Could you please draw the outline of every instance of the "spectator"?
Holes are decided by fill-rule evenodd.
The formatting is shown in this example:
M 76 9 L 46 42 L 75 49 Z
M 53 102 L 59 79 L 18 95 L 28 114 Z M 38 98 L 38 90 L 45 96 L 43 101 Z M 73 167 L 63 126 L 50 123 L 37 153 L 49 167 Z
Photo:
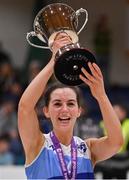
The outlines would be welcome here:
M 1 102 L 4 94 L 5 93 L 9 90 L 9 89 L 12 84 L 12 81 L 13 83 L 15 77 L 14 76 L 14 70 L 12 65 L 10 64 L 12 63 L 7 62 L 3 62 L 2 64 L 1 62 L 0 69 L 0 98 Z
M 16 115 L 15 106 L 14 102 L 11 100 L 7 100 L 1 105 L 0 112 L 0 135 L 7 133 L 10 133 L 12 130 L 17 129 L 17 119 Z
M 128 107 L 124 104 L 120 102 L 114 104 L 113 107 L 116 113 L 120 120 L 122 128 L 122 131 L 124 139 L 124 143 L 121 148 L 118 154 L 117 154 L 110 159 L 102 163 L 98 166 L 98 169 L 101 169 L 103 173 L 103 178 L 106 179 L 114 178 L 121 179 L 126 179 L 127 175 L 127 171 L 129 170 L 129 124 L 128 111 Z M 106 133 L 103 122 L 101 122 L 100 125 L 103 132 L 103 134 L 107 134 Z
M 17 165 L 23 165 L 24 163 L 25 158 L 24 157 L 24 153 L 20 138 L 19 137 L 17 130 L 15 130 L 15 129 L 11 131 L 10 136 L 10 152 L 13 154 L 14 158 L 14 164 Z
M 28 71 L 28 82 L 29 84 L 40 71 L 41 70 L 41 66 L 38 60 L 34 60 L 30 62 L 32 63 L 29 64 Z
M 4 96 L 2 98 L 3 101 L 9 100 L 9 99 L 14 102 L 16 110 L 17 110 L 17 106 L 23 90 L 24 89 L 21 83 L 19 82 L 21 81 L 16 80 L 12 81 L 12 82 L 9 88 L 8 87 L 8 91 L 4 92 Z
M 99 137 L 99 127 L 97 123 L 95 123 L 95 121 L 91 118 L 83 117 L 79 119 L 77 123 L 77 126 L 75 130 L 75 133 L 77 133 L 79 137 L 80 136 L 82 138 L 86 138 L 93 137 L 91 138 L 95 137 Z
M 9 150 L 10 146 L 9 141 L 10 143 L 10 138 L 8 134 L 4 134 L 0 136 L 0 165 L 10 165 L 14 163 L 14 158 L 12 153 L 11 155 L 11 152 Z
M 106 15 L 104 14 L 102 15 L 101 15 L 99 20 L 96 25 L 94 34 L 94 38 L 93 40 L 95 52 L 96 54 L 97 62 L 102 72 L 104 77 L 105 85 L 107 85 L 108 86 L 110 82 L 109 81 L 110 64 L 110 60 L 111 46 L 112 41 L 111 37 L 111 33 L 109 28 L 108 25 L 108 19 Z
M 28 65 L 28 66 L 23 69 L 22 74 L 24 74 L 21 79 L 22 79 L 22 83 L 24 86 L 25 89 L 28 85 L 34 78 L 39 72 L 41 70 L 41 66 L 40 62 L 36 59 L 33 59 Z M 24 78 L 26 75 L 26 79 Z
M 82 99 L 83 106 L 82 109 L 82 114 L 81 116 L 76 123 L 75 129 L 74 132 L 75 135 L 79 136 L 84 139 L 92 137 L 92 138 L 97 137 L 95 138 L 99 137 L 99 130 L 100 130 L 98 125 L 93 118 L 86 116 L 88 115 L 88 107 L 86 107 L 86 105 L 83 101 Z M 86 109 L 87 109 L 87 110 L 83 110 Z

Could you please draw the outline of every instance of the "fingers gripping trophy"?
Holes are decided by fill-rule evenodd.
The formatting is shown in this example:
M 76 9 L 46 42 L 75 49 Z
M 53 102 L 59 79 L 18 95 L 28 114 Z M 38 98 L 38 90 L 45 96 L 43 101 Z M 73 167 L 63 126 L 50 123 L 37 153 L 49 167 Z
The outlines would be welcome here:
M 35 18 L 33 25 L 34 31 L 27 33 L 26 37 L 29 44 L 35 47 L 39 48 L 48 49 L 52 50 L 52 45 L 58 33 L 62 32 L 66 33 L 71 39 L 72 43 L 71 44 L 67 44 L 59 49 L 56 54 L 55 57 L 54 73 L 56 78 L 62 83 L 68 85 L 73 86 L 80 85 L 83 81 L 79 78 L 79 74 L 82 74 L 81 69 L 83 67 L 90 73 L 89 67 L 88 66 L 88 62 L 94 62 L 96 61 L 94 55 L 86 49 L 82 47 L 81 48 L 79 42 L 79 38 L 78 36 L 80 33 L 84 28 L 88 20 L 88 15 L 87 10 L 81 8 L 76 11 L 75 11 L 69 6 L 65 4 L 61 3 L 56 3 L 48 5 L 39 11 Z M 46 43 L 46 46 L 41 46 L 34 44 L 30 41 L 32 37 L 34 37 L 35 36 L 40 40 L 45 43 Z M 79 31 L 78 28 L 78 17 L 83 13 L 85 13 L 85 19 L 83 24 Z

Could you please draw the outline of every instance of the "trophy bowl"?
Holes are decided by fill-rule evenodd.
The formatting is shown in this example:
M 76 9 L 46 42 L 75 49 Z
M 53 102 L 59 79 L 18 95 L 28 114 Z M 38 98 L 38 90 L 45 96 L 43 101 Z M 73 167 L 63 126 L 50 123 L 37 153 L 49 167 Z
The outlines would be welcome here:
M 79 74 L 84 74 L 80 71 L 83 66 L 89 73 L 91 73 L 89 68 L 88 66 L 88 62 L 96 62 L 96 60 L 94 56 L 91 52 L 86 49 L 82 47 L 81 48 L 79 42 L 79 38 L 78 36 L 85 26 L 88 20 L 88 14 L 86 10 L 82 8 L 76 11 L 74 11 L 71 7 L 66 4 L 60 3 L 54 3 L 44 7 L 44 8 L 39 11 L 35 18 L 33 26 L 35 30 L 27 34 L 27 40 L 29 43 L 31 45 L 38 48 L 48 49 L 52 50 L 52 46 L 55 39 L 58 34 L 64 32 L 69 36 L 72 42 L 71 44 L 67 44 L 59 49 L 55 56 L 55 61 L 54 72 L 55 76 L 61 83 L 72 86 L 80 85 L 83 81 L 79 78 Z M 35 36 L 43 42 L 48 46 L 39 46 L 34 44 L 30 42 L 30 37 L 33 37 L 31 36 Z M 85 13 L 85 21 L 79 31 L 78 29 L 78 17 L 79 17 L 81 13 Z
M 79 42 L 78 41 L 78 37 L 76 31 L 78 24 L 78 19 L 75 11 L 69 6 L 65 4 L 61 3 L 56 3 L 48 5 L 47 6 L 40 10 L 38 14 L 36 16 L 34 22 L 34 31 L 39 39 L 46 42 L 50 48 L 57 34 L 62 31 L 67 33 L 71 38 L 73 43 Z

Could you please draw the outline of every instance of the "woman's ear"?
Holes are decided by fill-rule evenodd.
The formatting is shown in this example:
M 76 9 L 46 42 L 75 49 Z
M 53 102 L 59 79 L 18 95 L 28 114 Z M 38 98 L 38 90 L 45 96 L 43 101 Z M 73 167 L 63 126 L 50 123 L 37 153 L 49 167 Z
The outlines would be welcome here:
M 79 118 L 82 112 L 82 107 L 79 107 L 78 114 L 78 118 Z
M 43 112 L 46 117 L 47 118 L 51 117 L 49 115 L 48 109 L 45 105 L 45 107 L 43 107 Z

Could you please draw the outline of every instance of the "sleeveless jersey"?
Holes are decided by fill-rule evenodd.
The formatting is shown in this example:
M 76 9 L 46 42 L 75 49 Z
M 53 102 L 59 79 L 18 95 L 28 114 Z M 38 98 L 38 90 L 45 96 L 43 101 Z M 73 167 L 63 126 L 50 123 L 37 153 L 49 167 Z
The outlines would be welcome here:
M 45 142 L 39 153 L 35 159 L 33 160 L 31 164 L 27 165 L 25 165 L 25 170 L 27 178 L 28 179 L 64 179 L 61 169 L 58 157 L 55 150 L 52 142 L 50 137 L 50 133 L 48 134 L 44 134 L 45 136 Z M 90 157 L 90 153 L 87 145 L 83 140 L 76 136 L 74 136 L 74 138 L 77 148 L 77 174 L 76 179 L 94 179 L 93 169 Z M 62 144 L 61 145 L 63 152 L 65 161 L 67 165 L 67 169 L 70 170 L 71 170 L 71 146 L 66 146 Z

